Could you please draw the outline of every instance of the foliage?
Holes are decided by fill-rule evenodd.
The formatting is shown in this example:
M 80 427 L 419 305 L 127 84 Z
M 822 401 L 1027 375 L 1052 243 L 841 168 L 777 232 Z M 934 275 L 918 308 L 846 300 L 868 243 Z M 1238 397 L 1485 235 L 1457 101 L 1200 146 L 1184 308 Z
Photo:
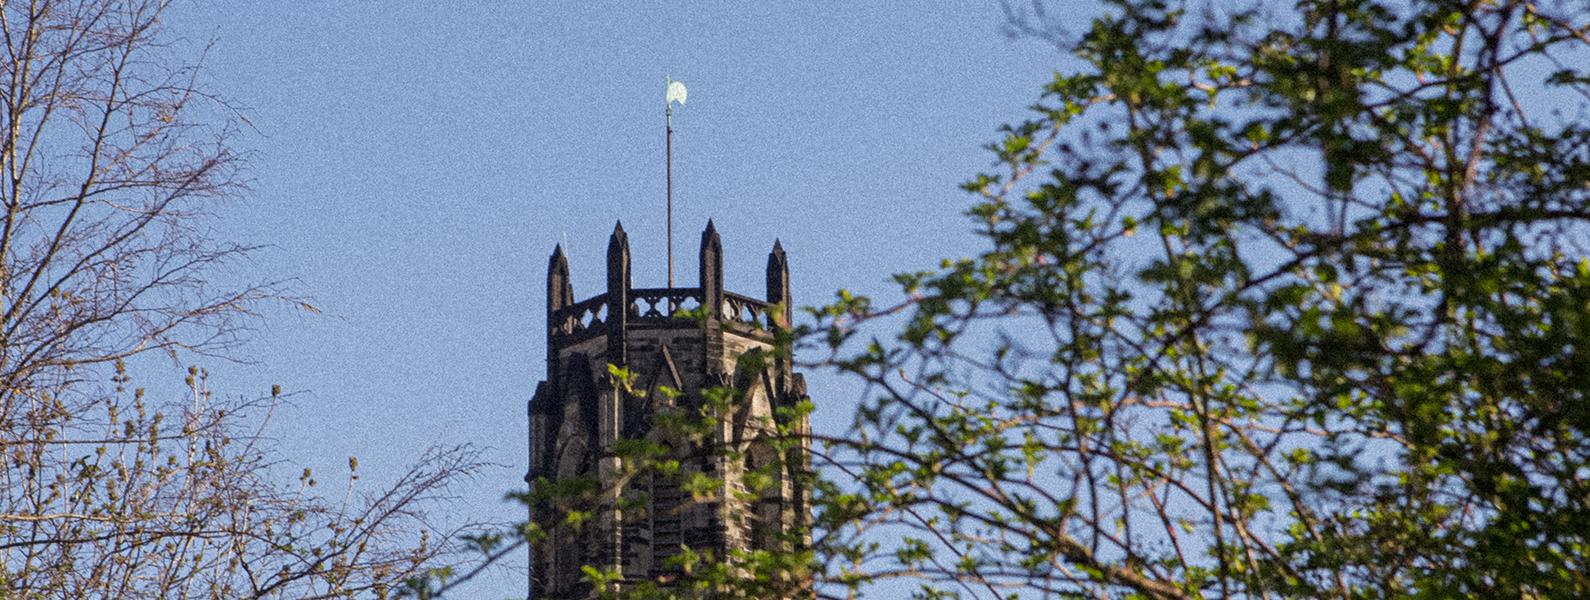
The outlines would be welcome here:
M 618 591 L 641 597 L 767 597 L 799 593 L 762 587 L 768 581 L 815 581 L 818 597 L 898 596 L 903 585 L 917 598 L 1129 597 L 1585 597 L 1590 582 L 1590 194 L 1590 14 L 1574 2 L 1507 0 L 1299 0 L 1295 4 L 1111 0 L 1083 31 L 1072 34 L 1040 0 L 1024 13 L 1010 7 L 1015 32 L 1044 36 L 1068 55 L 1028 117 L 989 147 L 997 166 L 964 185 L 976 200 L 968 212 L 987 245 L 978 255 L 896 277 L 907 299 L 890 307 L 844 291 L 798 332 L 794 346 L 869 384 L 849 431 L 813 439 L 815 521 L 778 557 L 705 557 L 670 585 L 634 584 Z M 621 499 L 589 482 L 545 484 L 576 528 Z M 627 447 L 626 474 L 671 467 L 643 443 Z M 588 582 L 614 592 L 615 574 L 589 569 Z M 711 404 L 675 425 L 717 419 Z
M 212 598 L 314 597 L 359 594 L 386 597 L 409 577 L 434 566 L 449 548 L 444 530 L 433 544 L 422 509 L 447 483 L 476 470 L 475 452 L 466 448 L 433 452 L 389 488 L 360 493 L 358 460 L 349 458 L 346 488 L 336 503 L 319 496 L 316 476 L 305 468 L 295 486 L 280 486 L 272 476 L 277 462 L 254 422 L 281 405 L 279 394 L 246 402 L 215 399 L 203 370 L 190 369 L 186 401 L 153 401 L 118 368 L 117 388 L 93 406 L 63 410 L 60 404 L 26 415 L 37 424 L 26 430 L 45 439 L 8 439 L 6 513 L 0 515 L 5 570 L 0 572 L 0 589 L 5 597 Z
M 1590 254 L 1589 14 L 1575 2 L 1301 0 L 1295 6 L 1116 0 L 1079 35 L 1052 38 L 1078 66 L 1056 75 L 1026 121 L 1009 127 L 991 149 L 1000 167 L 964 186 L 978 199 L 969 212 L 989 246 L 977 256 L 899 278 L 909 302 L 890 311 L 851 296 L 816 312 L 835 365 L 868 381 L 871 391 L 847 435 L 827 441 L 832 482 L 817 500 L 826 543 L 818 549 L 835 589 L 861 593 L 888 579 L 908 578 L 920 597 L 1374 597 L 1487 595 L 1582 598 L 1590 589 Z M 1022 32 L 1053 32 L 1042 11 L 1029 11 Z M 903 325 L 877 317 L 903 310 Z

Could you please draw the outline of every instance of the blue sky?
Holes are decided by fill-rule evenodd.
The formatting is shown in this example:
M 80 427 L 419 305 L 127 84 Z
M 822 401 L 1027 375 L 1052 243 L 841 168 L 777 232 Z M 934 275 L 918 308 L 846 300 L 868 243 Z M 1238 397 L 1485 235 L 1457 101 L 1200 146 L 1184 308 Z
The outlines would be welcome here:
M 236 141 L 251 157 L 252 191 L 220 212 L 216 236 L 269 245 L 237 274 L 250 279 L 289 279 L 322 313 L 272 308 L 242 354 L 254 364 L 210 363 L 214 386 L 226 393 L 255 396 L 275 383 L 299 392 L 296 407 L 275 415 L 272 427 L 287 461 L 339 473 L 349 455 L 359 456 L 369 486 L 391 478 L 429 446 L 470 442 L 489 447 L 487 458 L 502 465 L 460 489 L 455 519 L 509 519 L 520 514 L 499 497 L 517 484 L 526 464 L 525 404 L 543 373 L 545 264 L 554 245 L 567 241 L 576 296 L 585 298 L 601 289 L 606 236 L 621 218 L 633 244 L 635 286 L 663 285 L 664 76 L 671 75 L 690 86 L 690 103 L 675 114 L 676 271 L 682 285 L 695 281 L 695 242 L 709 217 L 724 235 L 727 288 L 760 297 L 765 256 L 777 237 L 789 252 L 796 304 L 822 303 L 840 288 L 888 296 L 890 273 L 933 267 L 939 258 L 968 255 L 977 245 L 961 212 L 970 199 L 955 186 L 990 163 L 981 146 L 997 138 L 998 125 L 1021 119 L 1061 59 L 1040 41 L 1007 39 L 997 1 L 968 2 L 858 3 L 633 2 L 435 3 L 194 2 L 177 7 L 167 24 L 194 47 L 214 41 L 205 61 L 211 88 L 242 106 L 253 127 Z M 856 389 L 830 376 L 812 373 L 817 428 L 833 432 L 845 424 Z M 521 576 L 485 579 L 468 597 L 523 594 Z

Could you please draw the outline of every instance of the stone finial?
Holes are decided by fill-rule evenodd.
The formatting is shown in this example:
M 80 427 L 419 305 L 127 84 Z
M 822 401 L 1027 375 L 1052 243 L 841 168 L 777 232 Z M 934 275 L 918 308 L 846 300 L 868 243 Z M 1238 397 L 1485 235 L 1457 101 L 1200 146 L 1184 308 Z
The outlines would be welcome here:
M 559 310 L 574 303 L 568 263 L 560 244 L 549 259 L 547 282 L 547 363 L 548 381 L 559 381 L 556 355 L 557 349 L 553 339 L 567 326 L 568 317 L 554 317 Z
M 777 308 L 777 313 L 770 315 L 770 326 L 777 329 L 787 329 L 790 325 L 792 313 L 788 261 L 780 241 L 776 240 L 774 246 L 768 257 L 766 272 L 766 300 Z
M 612 364 L 621 365 L 626 364 L 626 354 L 624 341 L 629 309 L 629 299 L 631 264 L 628 238 L 619 221 L 610 238 L 607 257 L 607 294 L 608 304 L 605 319 L 608 335 L 607 361 Z
M 616 223 L 614 230 L 610 237 L 607 253 L 607 267 L 608 289 L 610 293 L 616 288 L 626 290 L 630 287 L 630 254 L 627 234 L 624 230 L 621 221 Z
M 568 262 L 562 248 L 558 245 L 551 256 L 549 262 L 547 280 L 547 310 L 549 314 L 573 303 L 573 296 Z
M 702 234 L 700 252 L 700 286 L 702 291 L 703 305 L 715 315 L 722 310 L 723 290 L 723 254 L 721 240 L 713 222 L 709 219 L 706 229 Z

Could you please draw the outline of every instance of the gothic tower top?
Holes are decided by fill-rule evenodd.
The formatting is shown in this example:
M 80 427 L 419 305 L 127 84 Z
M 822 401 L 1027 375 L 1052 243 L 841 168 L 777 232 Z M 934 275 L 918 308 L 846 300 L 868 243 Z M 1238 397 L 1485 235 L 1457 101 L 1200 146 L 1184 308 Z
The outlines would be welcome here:
M 775 339 L 792 323 L 788 259 L 777 240 L 766 261 L 766 296 L 757 298 L 724 290 L 724 248 L 711 221 L 701 235 L 698 284 L 694 287 L 633 288 L 629 244 L 621 223 L 608 240 L 606 290 L 576 302 L 567 259 L 559 246 L 549 260 L 547 283 L 547 373 L 529 404 L 531 519 L 550 535 L 532 544 L 531 598 L 588 599 L 595 593 L 581 576 L 584 565 L 622 574 L 621 586 L 647 581 L 665 584 L 680 573 L 672 559 L 684 549 L 725 557 L 732 549 L 780 549 L 809 517 L 804 479 L 805 453 L 795 461 L 775 460 L 759 440 L 778 423 L 805 432 L 806 420 L 779 409 L 805 400 L 805 380 L 793 371 L 788 352 L 775 351 Z M 654 417 L 677 408 L 701 407 L 707 390 L 730 390 L 740 406 L 702 441 L 681 439 L 655 424 Z M 671 451 L 681 467 L 675 473 L 626 474 L 616 448 L 624 440 L 647 440 Z M 590 489 L 589 503 L 578 507 L 561 506 L 536 491 L 546 489 Z M 697 474 L 706 475 L 723 487 L 718 493 L 683 493 L 680 484 Z M 771 489 L 748 495 L 743 475 L 773 470 Z M 593 515 L 577 526 L 569 525 L 571 509 Z M 609 366 L 629 374 L 627 382 L 612 377 Z
M 765 300 L 725 291 L 723 280 L 723 253 L 721 239 L 712 221 L 702 233 L 699 260 L 699 285 L 694 287 L 635 288 L 631 286 L 630 252 L 627 235 L 621 222 L 616 225 L 608 243 L 606 291 L 575 303 L 567 259 L 560 245 L 555 248 L 550 260 L 547 283 L 548 357 L 556 356 L 557 352 L 600 337 L 615 342 L 634 326 L 641 329 L 672 328 L 697 324 L 691 315 L 708 317 L 706 322 L 726 326 L 744 337 L 769 339 L 773 331 L 788 328 L 791 314 L 789 277 L 787 259 L 780 242 L 776 240 L 767 260 L 767 284 Z M 626 351 L 622 344 L 608 343 L 606 356 L 620 365 Z

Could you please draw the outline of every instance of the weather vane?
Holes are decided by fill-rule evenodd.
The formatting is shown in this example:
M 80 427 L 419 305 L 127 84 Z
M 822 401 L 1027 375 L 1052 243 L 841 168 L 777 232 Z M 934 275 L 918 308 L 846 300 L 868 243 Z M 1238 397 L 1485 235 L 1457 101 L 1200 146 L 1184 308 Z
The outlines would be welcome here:
M 666 79 L 665 113 L 666 121 L 667 205 L 667 287 L 672 288 L 674 284 L 673 269 L 672 203 L 672 135 L 671 118 L 675 101 L 682 106 L 686 103 L 688 92 L 686 87 L 682 82 L 674 80 L 669 75 Z

